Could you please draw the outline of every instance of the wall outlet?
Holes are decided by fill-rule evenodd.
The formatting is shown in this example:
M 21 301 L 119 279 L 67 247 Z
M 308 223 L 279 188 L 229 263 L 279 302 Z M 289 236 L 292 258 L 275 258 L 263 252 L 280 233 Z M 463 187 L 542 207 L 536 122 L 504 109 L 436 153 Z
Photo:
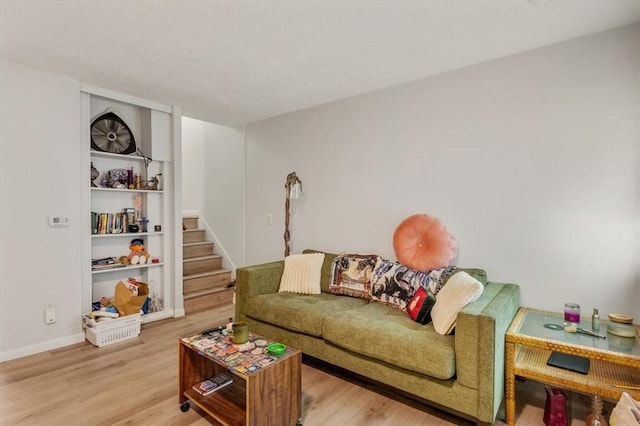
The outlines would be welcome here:
M 273 221 L 273 219 L 272 214 L 267 214 L 266 218 L 267 224 L 268 225 L 272 225 Z
M 44 311 L 45 323 L 48 324 L 52 324 L 56 322 L 56 316 L 55 305 L 53 304 L 46 304 L 45 307 Z

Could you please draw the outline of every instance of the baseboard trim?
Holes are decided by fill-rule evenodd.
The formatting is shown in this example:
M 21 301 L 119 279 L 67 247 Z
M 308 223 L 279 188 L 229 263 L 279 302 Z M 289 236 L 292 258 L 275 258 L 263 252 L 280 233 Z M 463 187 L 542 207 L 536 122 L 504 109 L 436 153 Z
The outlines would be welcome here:
M 84 333 L 78 333 L 72 335 L 57 339 L 50 340 L 38 343 L 38 344 L 26 346 L 12 350 L 0 352 L 0 362 L 3 362 L 36 354 L 56 349 L 73 344 L 84 342 L 85 338 Z

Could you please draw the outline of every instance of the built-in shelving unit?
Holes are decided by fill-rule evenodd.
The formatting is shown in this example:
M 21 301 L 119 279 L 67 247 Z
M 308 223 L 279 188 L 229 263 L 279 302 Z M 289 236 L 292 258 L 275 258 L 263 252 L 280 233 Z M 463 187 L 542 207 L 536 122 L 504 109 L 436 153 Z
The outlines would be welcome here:
M 86 142 L 86 151 L 83 155 L 86 161 L 86 174 L 82 178 L 86 181 L 85 204 L 87 217 L 85 247 L 86 283 L 83 287 L 83 312 L 90 312 L 92 303 L 104 296 L 112 297 L 117 283 L 131 277 L 148 284 L 151 298 L 159 298 L 162 309 L 144 314 L 141 321 L 145 322 L 172 317 L 182 310 L 181 283 L 176 283 L 176 276 L 183 271 L 176 271 L 178 243 L 175 186 L 175 157 L 178 134 L 175 127 L 180 118 L 171 107 L 89 86 L 83 86 L 81 96 L 83 111 L 82 137 Z M 91 148 L 90 122 L 107 111 L 115 112 L 127 125 L 133 134 L 138 151 L 127 155 L 103 152 Z M 146 263 L 108 269 L 93 270 L 91 260 L 112 257 L 118 259 L 129 254 L 131 242 L 141 238 L 150 257 Z M 160 181 L 156 189 L 140 188 L 112 188 L 102 183 L 102 177 L 110 171 L 120 169 L 140 174 L 143 183 L 154 177 L 159 177 Z M 132 219 L 129 213 L 128 224 L 135 223 L 140 227 L 138 232 L 127 232 L 126 226 L 98 229 L 93 213 L 107 215 L 120 225 L 125 208 L 135 211 Z M 98 170 L 99 176 L 92 181 L 90 174 L 91 166 Z M 142 218 L 146 222 L 147 232 L 142 232 Z

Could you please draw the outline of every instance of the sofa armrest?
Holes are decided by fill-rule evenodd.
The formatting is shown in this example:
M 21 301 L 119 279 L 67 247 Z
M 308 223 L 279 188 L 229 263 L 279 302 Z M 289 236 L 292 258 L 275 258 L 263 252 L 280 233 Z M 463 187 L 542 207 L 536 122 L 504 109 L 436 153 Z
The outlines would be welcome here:
M 236 286 L 235 315 L 236 321 L 243 321 L 247 319 L 244 314 L 247 301 L 250 297 L 261 294 L 277 293 L 279 288 L 281 278 L 284 268 L 284 260 L 274 262 L 239 268 L 236 271 Z
M 478 419 L 491 424 L 494 420 L 504 395 L 504 369 L 505 361 L 504 356 L 505 334 L 520 305 L 520 293 L 519 286 L 512 284 L 505 284 L 488 282 L 482 295 L 477 301 L 468 305 L 458 314 L 455 335 L 456 368 L 457 380 L 462 385 L 478 390 L 479 399 L 478 404 Z

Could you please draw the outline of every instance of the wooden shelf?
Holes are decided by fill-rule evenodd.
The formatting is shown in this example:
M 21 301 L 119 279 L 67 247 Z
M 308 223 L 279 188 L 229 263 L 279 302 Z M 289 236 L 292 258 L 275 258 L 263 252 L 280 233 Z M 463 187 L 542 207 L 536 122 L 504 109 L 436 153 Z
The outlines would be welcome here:
M 129 154 L 127 155 L 97 151 L 92 149 L 90 151 L 90 156 L 95 157 L 108 158 L 120 160 L 130 160 L 135 161 L 144 162 L 144 158 L 135 154 Z M 153 159 L 152 161 L 157 162 L 163 162 L 163 160 L 157 160 Z
M 146 263 L 141 265 L 131 265 L 123 267 L 117 267 L 109 269 L 95 270 L 90 271 L 93 274 L 98 274 L 107 273 L 126 270 L 139 269 L 152 268 L 150 267 L 163 266 L 165 263 Z
M 96 234 L 92 234 L 90 238 L 98 238 L 119 237 L 130 237 L 134 238 L 138 237 L 156 235 L 161 235 L 164 233 L 161 231 L 159 232 L 140 232 L 114 233 Z
M 206 396 L 202 396 L 192 389 L 186 390 L 184 394 L 190 401 L 221 423 L 227 425 L 236 425 L 240 426 L 245 424 L 246 411 L 245 410 L 245 400 L 244 395 L 239 395 L 238 386 L 234 387 L 234 385 L 238 379 L 234 375 L 234 383 L 218 391 Z
M 592 358 L 589 371 L 586 375 L 546 365 L 552 350 L 517 345 L 516 350 L 514 369 L 515 374 L 548 384 L 570 389 L 587 394 L 592 394 L 613 400 L 618 400 L 622 389 L 613 386 L 618 385 L 636 387 L 640 387 L 640 377 L 639 370 L 631 366 L 617 364 Z M 636 396 L 640 395 L 639 391 L 627 390 L 631 394 Z
M 91 187 L 91 191 L 95 191 L 99 192 L 103 191 L 110 192 L 118 192 L 141 193 L 155 193 L 162 194 L 164 190 L 156 190 L 134 189 L 127 189 L 111 188 L 95 187 Z

